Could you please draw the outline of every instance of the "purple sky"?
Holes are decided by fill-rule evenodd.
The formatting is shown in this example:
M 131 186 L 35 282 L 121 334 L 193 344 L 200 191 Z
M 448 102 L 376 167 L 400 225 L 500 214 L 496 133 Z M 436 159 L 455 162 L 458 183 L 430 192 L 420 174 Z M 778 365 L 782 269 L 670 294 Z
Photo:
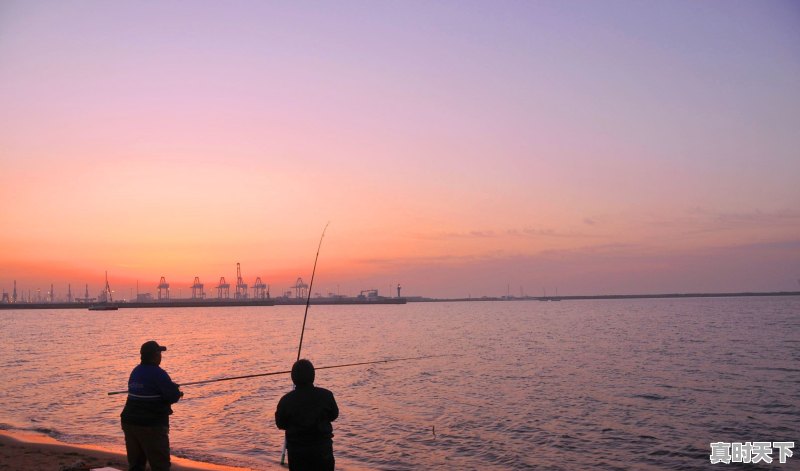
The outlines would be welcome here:
M 800 258 L 800 5 L 796 2 L 759 1 L 581 2 L 213 2 L 3 1 L 0 5 L 0 197 L 5 204 L 0 233 L 0 289 L 10 290 L 14 278 L 29 289 L 100 283 L 105 269 L 121 291 L 139 280 L 155 286 L 160 275 L 188 286 L 196 275 L 211 284 L 221 276 L 231 277 L 236 261 L 281 290 L 300 276 L 308 277 L 317 236 L 327 221 L 332 221 L 323 251 L 321 281 L 350 293 L 400 282 L 408 295 L 455 296 L 504 295 L 509 285 L 534 295 L 557 286 L 562 294 L 799 289 Z

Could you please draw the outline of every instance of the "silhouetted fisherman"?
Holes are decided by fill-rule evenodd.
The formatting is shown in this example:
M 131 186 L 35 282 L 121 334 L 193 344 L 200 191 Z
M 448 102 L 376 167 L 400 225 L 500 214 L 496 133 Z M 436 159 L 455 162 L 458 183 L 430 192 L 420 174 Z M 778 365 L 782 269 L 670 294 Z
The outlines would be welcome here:
M 177 402 L 183 395 L 178 386 L 160 366 L 162 353 L 168 349 L 154 341 L 147 341 L 140 347 L 141 363 L 132 370 L 128 384 L 128 397 L 121 415 L 122 430 L 124 431 L 129 471 L 144 471 L 148 462 L 152 471 L 165 471 L 170 470 L 169 417 L 173 412 L 170 405 Z
M 326 389 L 313 386 L 315 371 L 310 360 L 300 359 L 292 366 L 291 377 L 297 388 L 282 397 L 278 404 L 275 416 L 276 426 L 285 432 L 289 463 L 289 470 L 294 471 L 333 471 L 335 464 L 332 446 L 333 429 L 331 424 L 338 416 L 339 410 L 332 392 Z

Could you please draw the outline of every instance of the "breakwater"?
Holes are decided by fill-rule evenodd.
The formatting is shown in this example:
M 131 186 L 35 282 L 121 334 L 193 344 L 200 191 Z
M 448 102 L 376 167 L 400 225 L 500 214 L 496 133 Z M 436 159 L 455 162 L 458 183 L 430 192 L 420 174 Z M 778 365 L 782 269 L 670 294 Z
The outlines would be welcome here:
M 114 302 L 106 304 L 115 306 L 119 309 L 150 308 L 210 307 L 240 307 L 286 305 L 305 305 L 306 299 L 288 298 L 271 298 L 267 299 L 210 299 L 206 300 L 194 299 L 177 299 L 156 301 L 134 302 Z M 339 297 L 335 298 L 311 298 L 310 305 L 363 305 L 406 304 L 407 300 L 403 298 L 371 298 L 349 297 Z M 101 303 L 56 302 L 52 303 L 0 303 L 0 310 L 59 309 L 87 309 L 93 306 L 104 305 Z

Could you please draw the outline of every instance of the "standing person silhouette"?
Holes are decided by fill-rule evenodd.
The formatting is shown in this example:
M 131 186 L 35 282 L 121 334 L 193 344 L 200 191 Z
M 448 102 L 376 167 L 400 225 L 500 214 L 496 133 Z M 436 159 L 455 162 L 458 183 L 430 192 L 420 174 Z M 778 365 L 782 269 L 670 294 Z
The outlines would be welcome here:
M 125 439 L 129 471 L 144 471 L 148 462 L 152 471 L 166 471 L 170 470 L 169 417 L 173 412 L 170 406 L 177 402 L 183 395 L 178 386 L 160 366 L 162 353 L 168 349 L 151 340 L 143 344 L 140 349 L 141 363 L 132 370 L 129 380 L 127 401 L 121 414 L 121 424 Z
M 338 417 L 339 411 L 333 393 L 326 389 L 314 386 L 315 371 L 311 362 L 306 359 L 300 359 L 292 366 L 291 377 L 296 388 L 282 397 L 279 401 L 275 415 L 276 426 L 285 432 L 289 463 L 289 470 L 294 471 L 333 471 L 335 466 L 332 444 L 333 428 L 331 423 Z

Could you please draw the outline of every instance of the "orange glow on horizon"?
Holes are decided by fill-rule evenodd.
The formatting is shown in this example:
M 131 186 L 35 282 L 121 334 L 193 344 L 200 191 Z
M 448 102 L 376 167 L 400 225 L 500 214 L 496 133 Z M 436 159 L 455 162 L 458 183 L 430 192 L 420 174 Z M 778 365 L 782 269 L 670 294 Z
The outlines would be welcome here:
M 199 275 L 206 284 L 233 277 L 239 261 L 250 284 L 256 275 L 274 286 L 290 286 L 298 276 L 309 278 L 321 228 L 332 221 L 320 254 L 320 281 L 353 291 L 403 282 L 409 295 L 450 296 L 504 293 L 509 285 L 562 286 L 564 292 L 675 290 L 796 289 L 800 224 L 796 122 L 800 122 L 800 91 L 794 78 L 800 68 L 795 29 L 778 6 L 760 3 L 745 6 L 722 19 L 711 6 L 687 26 L 685 5 L 669 5 L 658 29 L 638 19 L 652 12 L 618 15 L 615 7 L 593 8 L 589 16 L 532 2 L 520 4 L 499 15 L 488 3 L 469 9 L 430 4 L 387 21 L 383 7 L 369 6 L 356 19 L 343 10 L 330 16 L 302 5 L 252 4 L 231 9 L 227 24 L 207 5 L 87 5 L 78 15 L 68 4 L 19 3 L 3 13 L 0 49 L 0 164 L 4 177 L 0 186 L 0 289 L 10 290 L 14 279 L 28 288 L 100 282 L 105 269 L 119 289 L 156 284 L 161 275 L 179 286 Z M 403 23 L 421 17 L 425 27 Z

